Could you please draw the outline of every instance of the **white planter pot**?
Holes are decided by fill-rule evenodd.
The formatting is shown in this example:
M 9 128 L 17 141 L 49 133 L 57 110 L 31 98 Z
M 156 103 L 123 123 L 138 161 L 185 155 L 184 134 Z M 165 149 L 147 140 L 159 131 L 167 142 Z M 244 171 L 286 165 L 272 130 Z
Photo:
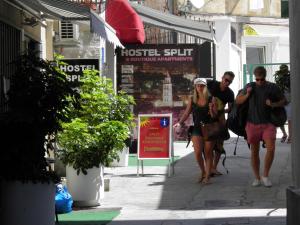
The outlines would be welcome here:
M 116 167 L 126 167 L 128 166 L 129 154 L 129 149 L 128 147 L 124 147 L 122 151 L 118 153 L 120 161 L 119 159 L 119 161 L 115 160 L 111 163 L 111 166 Z
M 28 183 L 23 183 L 16 181 L 14 182 L 4 182 L 0 184 L 0 212 L 1 224 L 6 225 L 55 225 L 55 185 L 52 183 L 40 183 L 34 184 L 30 182 Z
M 98 168 L 95 167 L 91 169 L 87 170 L 87 175 L 85 175 L 81 172 L 77 176 L 77 171 L 72 168 L 69 164 L 66 168 L 67 187 L 69 191 L 72 196 L 74 202 L 74 206 L 81 207 L 92 207 L 100 205 L 100 199 L 104 199 L 104 186 L 103 165 Z

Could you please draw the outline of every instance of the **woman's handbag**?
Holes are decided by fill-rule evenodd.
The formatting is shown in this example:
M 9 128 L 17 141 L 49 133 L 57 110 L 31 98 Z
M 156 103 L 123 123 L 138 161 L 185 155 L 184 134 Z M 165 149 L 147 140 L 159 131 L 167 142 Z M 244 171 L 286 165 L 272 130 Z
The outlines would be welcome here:
M 201 129 L 203 138 L 207 141 L 224 140 L 228 140 L 230 137 L 228 130 L 225 124 L 222 123 L 218 121 L 215 121 L 215 122 L 203 124 L 201 124 Z

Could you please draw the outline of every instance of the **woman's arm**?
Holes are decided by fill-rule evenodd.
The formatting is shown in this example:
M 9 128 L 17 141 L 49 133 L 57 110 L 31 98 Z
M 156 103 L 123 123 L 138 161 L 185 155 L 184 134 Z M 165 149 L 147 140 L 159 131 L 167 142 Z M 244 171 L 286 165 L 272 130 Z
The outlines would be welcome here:
M 188 104 L 182 117 L 180 118 L 178 123 L 177 123 L 173 126 L 174 128 L 182 125 L 186 119 L 187 119 L 190 114 L 192 110 L 192 98 L 190 98 Z

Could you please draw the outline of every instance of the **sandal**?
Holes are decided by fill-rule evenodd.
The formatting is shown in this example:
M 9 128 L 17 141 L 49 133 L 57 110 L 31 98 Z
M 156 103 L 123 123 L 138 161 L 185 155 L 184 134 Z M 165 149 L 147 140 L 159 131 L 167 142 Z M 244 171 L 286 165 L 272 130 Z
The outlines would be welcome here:
M 213 176 L 217 176 L 224 175 L 222 173 L 217 170 L 216 170 L 211 173 L 212 178 Z
M 201 183 L 202 183 L 205 178 L 205 174 L 201 174 L 199 177 L 198 182 Z
M 287 137 L 288 136 L 282 136 L 281 140 L 279 141 L 282 143 L 284 143 L 286 141 Z
M 202 182 L 203 185 L 207 185 L 212 184 L 212 183 L 209 178 L 204 178 Z
M 290 144 L 292 141 L 290 137 L 287 139 L 287 143 Z

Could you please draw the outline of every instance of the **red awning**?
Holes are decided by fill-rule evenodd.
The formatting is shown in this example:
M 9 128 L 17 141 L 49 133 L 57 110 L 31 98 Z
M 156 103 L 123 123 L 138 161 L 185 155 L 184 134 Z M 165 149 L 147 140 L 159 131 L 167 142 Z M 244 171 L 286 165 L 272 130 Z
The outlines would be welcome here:
M 145 39 L 145 35 L 143 23 L 140 17 L 130 5 L 128 0 L 108 0 L 106 7 L 105 16 L 106 22 L 114 28 L 118 37 L 123 44 L 140 44 L 144 43 Z

